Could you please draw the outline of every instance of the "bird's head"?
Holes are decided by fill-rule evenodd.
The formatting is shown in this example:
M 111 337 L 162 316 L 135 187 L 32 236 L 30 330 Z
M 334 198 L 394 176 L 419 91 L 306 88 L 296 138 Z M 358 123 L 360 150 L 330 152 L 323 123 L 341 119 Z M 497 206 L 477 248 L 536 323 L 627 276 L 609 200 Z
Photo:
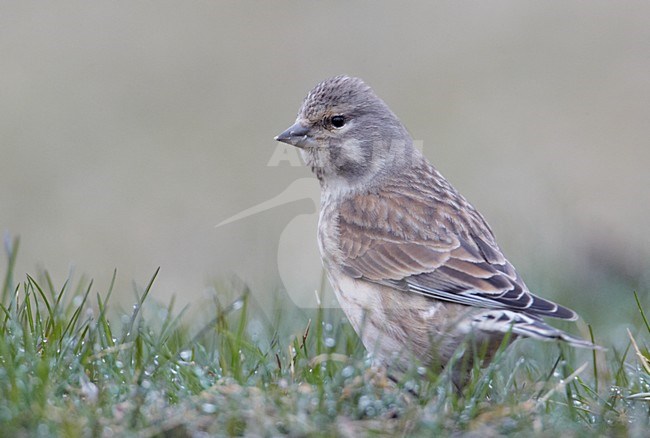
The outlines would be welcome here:
M 383 173 L 411 156 L 414 150 L 411 137 L 399 120 L 382 100 L 361 79 L 345 76 L 337 76 L 319 83 L 309 92 L 300 109 L 295 123 L 275 139 L 298 147 L 304 160 L 324 186 L 343 185 L 350 188 L 357 186 L 366 186 Z

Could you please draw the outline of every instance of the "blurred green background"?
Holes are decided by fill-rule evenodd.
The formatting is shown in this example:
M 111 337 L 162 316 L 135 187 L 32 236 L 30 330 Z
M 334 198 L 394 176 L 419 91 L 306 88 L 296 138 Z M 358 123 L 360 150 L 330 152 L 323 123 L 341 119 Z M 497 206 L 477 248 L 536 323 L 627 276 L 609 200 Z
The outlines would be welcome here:
M 535 292 L 576 308 L 603 336 L 605 328 L 635 315 L 631 291 L 647 294 L 650 248 L 648 231 L 650 204 L 650 2 L 528 2 L 512 1 L 380 2 L 230 2 L 2 1 L 0 10 L 0 230 L 22 237 L 17 273 L 31 272 L 43 265 L 60 285 L 71 269 L 95 278 L 99 293 L 106 290 L 114 267 L 118 269 L 118 290 L 131 301 L 130 281 L 144 284 L 159 265 L 162 269 L 152 296 L 165 303 L 173 294 L 184 304 L 199 299 L 217 280 L 239 277 L 262 304 L 284 288 L 279 270 L 288 272 L 294 285 L 310 292 L 320 284 L 313 203 L 309 184 L 301 185 L 282 204 L 220 227 L 215 225 L 244 210 L 274 198 L 310 173 L 272 138 L 292 123 L 302 99 L 313 85 L 331 75 L 344 73 L 364 78 L 403 121 L 431 161 L 489 220 L 503 249 Z

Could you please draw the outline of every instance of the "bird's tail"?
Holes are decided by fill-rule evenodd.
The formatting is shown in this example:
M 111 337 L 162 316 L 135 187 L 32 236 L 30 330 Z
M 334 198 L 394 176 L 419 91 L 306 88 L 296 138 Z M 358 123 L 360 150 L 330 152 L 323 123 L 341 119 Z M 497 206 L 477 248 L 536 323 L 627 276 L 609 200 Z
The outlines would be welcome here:
M 511 333 L 514 335 L 532 338 L 547 341 L 558 340 L 566 342 L 570 345 L 576 347 L 600 350 L 604 350 L 604 348 L 586 340 L 571 335 L 561 330 L 555 328 L 547 324 L 542 320 L 529 315 L 511 311 L 498 309 L 486 311 L 474 316 L 471 322 L 472 328 L 488 332 Z

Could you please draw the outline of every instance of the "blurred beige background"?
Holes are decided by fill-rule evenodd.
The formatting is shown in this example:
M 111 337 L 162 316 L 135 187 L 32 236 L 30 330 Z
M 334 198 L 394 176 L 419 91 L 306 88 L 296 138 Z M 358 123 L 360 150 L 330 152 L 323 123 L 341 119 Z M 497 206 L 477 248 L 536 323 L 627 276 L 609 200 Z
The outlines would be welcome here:
M 524 2 L 516 0 L 483 2 L 228 2 L 2 1 L 0 14 L 0 230 L 22 237 L 17 276 L 43 265 L 61 285 L 71 268 L 96 279 L 97 292 L 106 291 L 113 268 L 118 268 L 120 295 L 131 298 L 131 280 L 143 286 L 158 265 L 163 268 L 152 295 L 164 303 L 174 294 L 183 302 L 192 302 L 217 280 L 240 277 L 261 302 L 284 287 L 279 275 L 296 263 L 290 282 L 311 292 L 320 282 L 314 230 L 309 228 L 315 212 L 308 181 L 271 208 L 221 227 L 215 225 L 245 210 L 275 198 L 310 172 L 292 162 L 272 139 L 292 122 L 304 95 L 317 81 L 342 72 L 364 78 L 403 121 L 437 167 L 487 217 L 505 251 L 535 291 L 577 307 L 588 317 L 619 304 L 631 316 L 631 290 L 647 293 L 650 244 L 648 229 L 650 209 L 650 2 Z

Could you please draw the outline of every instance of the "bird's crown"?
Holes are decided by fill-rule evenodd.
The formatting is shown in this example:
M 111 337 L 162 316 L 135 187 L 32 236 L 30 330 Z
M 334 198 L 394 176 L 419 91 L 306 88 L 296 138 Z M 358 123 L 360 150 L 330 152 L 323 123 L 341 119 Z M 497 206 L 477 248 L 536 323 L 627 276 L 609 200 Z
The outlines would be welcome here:
M 366 103 L 370 97 L 376 98 L 371 88 L 362 80 L 358 78 L 345 75 L 339 75 L 325 80 L 316 85 L 309 93 L 306 97 L 300 110 L 300 115 L 307 120 L 315 120 L 324 112 L 338 107 L 353 106 L 358 109 Z

